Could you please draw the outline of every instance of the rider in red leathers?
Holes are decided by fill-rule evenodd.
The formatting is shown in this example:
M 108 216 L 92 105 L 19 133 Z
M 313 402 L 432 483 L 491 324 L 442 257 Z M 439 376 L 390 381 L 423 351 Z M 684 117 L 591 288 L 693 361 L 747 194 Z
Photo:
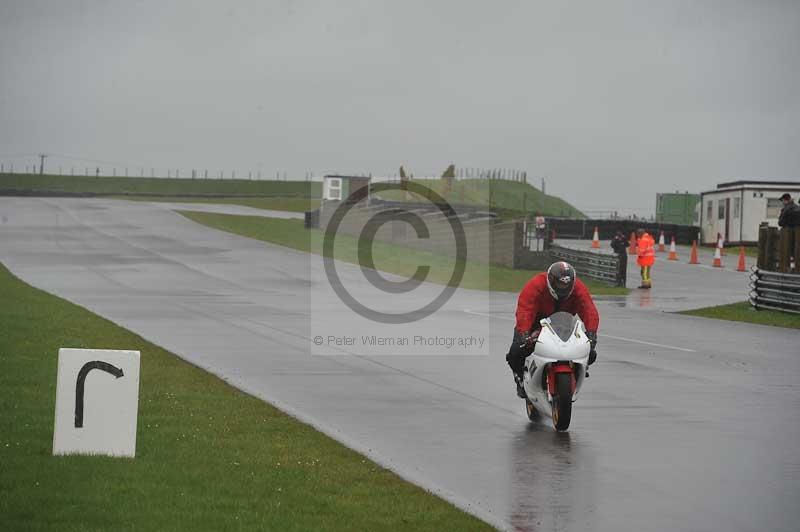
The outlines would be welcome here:
M 516 323 L 512 344 L 506 359 L 513 372 L 518 394 L 522 399 L 526 396 L 521 383 L 525 359 L 532 351 L 540 329 L 540 320 L 550 316 L 556 312 L 563 311 L 578 315 L 584 324 L 591 343 L 590 366 L 595 360 L 597 355 L 595 349 L 599 324 L 599 315 L 588 289 L 577 277 L 574 268 L 566 262 L 558 262 L 551 265 L 547 272 L 538 274 L 529 280 L 520 292 L 516 312 Z

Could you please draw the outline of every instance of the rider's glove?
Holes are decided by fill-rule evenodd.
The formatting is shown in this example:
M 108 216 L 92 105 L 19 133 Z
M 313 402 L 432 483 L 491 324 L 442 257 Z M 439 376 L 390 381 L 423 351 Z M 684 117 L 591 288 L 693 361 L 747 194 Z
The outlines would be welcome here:
M 534 331 L 530 334 L 525 337 L 521 346 L 521 348 L 529 348 L 533 347 L 538 339 L 541 329 Z
M 592 350 L 596 347 L 597 341 L 597 336 L 596 332 L 590 331 L 586 331 L 586 335 L 590 342 Z
M 597 337 L 596 332 L 587 331 L 586 334 L 590 342 L 590 352 L 588 361 L 588 365 L 592 365 L 596 360 L 597 356 L 596 347 L 597 341 Z

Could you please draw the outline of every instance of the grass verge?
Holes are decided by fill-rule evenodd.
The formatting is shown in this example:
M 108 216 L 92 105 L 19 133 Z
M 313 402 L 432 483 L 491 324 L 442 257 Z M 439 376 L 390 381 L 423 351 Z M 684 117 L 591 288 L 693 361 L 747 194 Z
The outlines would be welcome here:
M 112 196 L 112 198 L 134 201 L 178 202 L 185 203 L 230 204 L 250 207 L 269 210 L 273 210 L 297 212 L 304 212 L 315 209 L 319 206 L 320 201 L 318 199 L 286 197 L 222 198 L 224 197 L 207 198 L 172 196 L 165 197 L 161 196 L 137 196 Z
M 26 285 L 0 265 L 0 362 L 0 530 L 319 530 L 386 529 L 451 530 L 488 529 L 487 525 L 260 400 L 239 391 L 134 334 L 71 303 Z M 140 349 L 142 360 L 136 459 L 79 456 L 51 457 L 58 347 Z
M 780 327 L 800 329 L 800 315 L 769 310 L 754 310 L 748 302 L 739 302 L 739 303 L 703 308 L 681 312 L 681 314 L 733 321 L 743 322 Z
M 230 179 L 151 178 L 146 177 L 76 176 L 9 174 L 0 174 L 0 190 L 26 192 L 94 194 L 108 195 L 119 194 L 147 194 L 175 196 L 186 195 L 232 195 L 275 196 L 311 198 L 319 198 L 321 194 L 321 182 Z
M 302 220 L 294 220 L 186 211 L 179 212 L 194 221 L 213 228 L 307 252 L 321 254 L 323 235 L 321 230 L 304 228 Z M 430 265 L 430 270 L 426 280 L 439 284 L 445 284 L 449 281 L 455 261 L 450 257 L 393 245 L 376 240 L 373 244 L 373 255 L 376 266 L 379 270 L 411 278 L 419 265 Z M 468 263 L 460 287 L 472 289 L 517 292 L 537 271 L 517 270 L 498 266 L 473 263 Z M 335 258 L 350 263 L 359 264 L 357 238 L 339 234 L 336 239 Z M 586 284 L 594 295 L 625 295 L 629 290 L 619 287 L 613 287 L 586 279 Z

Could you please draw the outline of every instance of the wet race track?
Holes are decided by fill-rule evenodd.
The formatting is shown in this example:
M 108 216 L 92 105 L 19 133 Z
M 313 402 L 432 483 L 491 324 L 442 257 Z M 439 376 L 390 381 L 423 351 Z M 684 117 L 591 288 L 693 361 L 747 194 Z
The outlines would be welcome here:
M 503 358 L 511 333 L 516 295 L 459 290 L 442 313 L 418 323 L 420 335 L 444 330 L 489 330 L 487 355 L 370 356 L 341 347 L 335 356 L 311 356 L 315 278 L 305 254 L 206 228 L 177 215 L 168 205 L 113 200 L 0 198 L 0 261 L 26 282 L 72 301 L 106 317 L 298 417 L 501 528 L 532 530 L 798 530 L 800 491 L 800 389 L 800 335 L 798 331 L 690 317 L 664 312 L 745 300 L 747 275 L 733 271 L 735 255 L 727 255 L 725 271 L 687 265 L 685 247 L 678 262 L 669 263 L 660 255 L 653 272 L 654 290 L 597 301 L 601 316 L 599 358 L 574 407 L 570 432 L 554 433 L 548 420 L 528 422 Z M 362 275 L 357 266 L 338 264 L 340 274 L 356 284 Z M 636 284 L 634 264 L 629 265 L 629 287 Z M 711 256 L 704 251 L 700 260 L 709 265 Z

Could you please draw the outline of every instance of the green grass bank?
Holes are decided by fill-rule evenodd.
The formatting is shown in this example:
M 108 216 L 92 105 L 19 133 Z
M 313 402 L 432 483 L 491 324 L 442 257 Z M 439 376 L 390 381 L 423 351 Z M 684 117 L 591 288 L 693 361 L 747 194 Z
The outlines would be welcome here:
M 156 178 L 138 177 L 36 175 L 26 174 L 0 174 L 0 191 L 24 193 L 56 193 L 110 195 L 124 195 L 207 196 L 277 196 L 307 198 L 319 198 L 321 194 L 321 182 L 227 179 Z
M 437 531 L 487 530 L 489 526 L 269 405 L 230 386 L 138 336 L 82 308 L 24 284 L 0 264 L 0 390 L 0 530 L 73 530 L 77 531 L 140 530 L 424 530 Z M 77 456 L 51 456 L 58 347 L 75 347 L 141 350 L 142 359 L 136 459 Z
M 754 310 L 748 301 L 733 304 L 703 308 L 681 312 L 681 314 L 717 319 L 789 328 L 800 329 L 800 315 L 769 310 Z

